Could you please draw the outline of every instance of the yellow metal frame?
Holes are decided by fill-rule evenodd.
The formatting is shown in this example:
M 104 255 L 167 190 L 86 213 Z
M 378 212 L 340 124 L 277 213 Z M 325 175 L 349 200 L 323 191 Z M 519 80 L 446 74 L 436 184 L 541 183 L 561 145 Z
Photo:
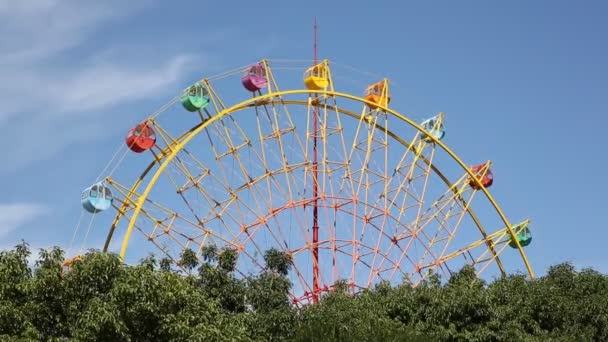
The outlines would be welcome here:
M 160 165 L 148 183 L 145 189 L 137 199 L 123 239 L 119 256 L 124 260 L 129 243 L 136 221 L 149 194 L 168 165 L 187 144 L 207 127 L 222 118 L 238 111 L 254 106 L 258 103 L 270 102 L 275 98 L 281 98 L 285 96 L 314 94 L 334 98 L 338 97 L 360 102 L 366 105 L 374 105 L 383 111 L 390 114 L 415 128 L 421 133 L 425 133 L 423 127 L 405 116 L 385 106 L 379 105 L 360 97 L 330 90 L 315 90 L 305 89 L 281 91 L 276 91 L 248 99 L 227 109 L 223 103 L 216 107 L 216 114 L 182 135 L 163 151 L 162 155 L 154 161 L 150 165 L 133 186 L 130 193 L 134 193 L 137 188 L 142 184 L 143 180 L 156 163 Z M 466 164 L 450 149 L 443 143 L 432 136 L 429 136 L 434 143 L 441 148 L 457 162 L 466 173 L 478 183 L 480 190 L 488 199 L 504 223 L 507 231 L 516 244 L 530 277 L 534 279 L 534 273 L 523 249 L 518 240 L 510 222 L 491 194 L 481 183 Z M 124 213 L 124 208 L 120 209 L 116 217 L 103 250 L 107 250 L 116 225 Z M 485 239 L 487 234 L 475 216 L 472 216 Z M 286 104 L 290 101 L 280 100 L 281 104 Z M 442 177 L 445 182 L 450 183 L 446 178 Z M 493 252 L 497 260 L 498 256 Z M 488 244 L 489 249 L 493 248 Z M 439 171 L 433 167 L 434 171 Z

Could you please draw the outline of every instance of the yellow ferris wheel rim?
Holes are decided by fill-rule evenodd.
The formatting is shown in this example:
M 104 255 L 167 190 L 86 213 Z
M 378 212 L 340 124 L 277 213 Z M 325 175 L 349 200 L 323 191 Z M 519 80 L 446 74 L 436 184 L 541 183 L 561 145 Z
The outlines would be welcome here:
M 375 105 L 378 109 L 399 119 L 415 128 L 420 132 L 425 132 L 420 125 L 396 111 L 385 106 L 376 104 L 361 97 L 331 90 L 295 89 L 297 90 L 279 90 L 248 99 L 230 107 L 223 109 L 181 136 L 165 155 L 146 187 L 136 201 L 123 238 L 119 255 L 122 260 L 124 260 L 133 229 L 146 199 L 167 166 L 180 151 L 195 137 L 213 123 L 240 110 L 256 105 L 256 102 L 265 102 L 285 96 L 293 95 L 314 94 L 334 98 L 338 97 L 352 100 L 368 105 Z M 530 277 L 534 279 L 534 273 L 527 257 L 517 238 L 510 222 L 492 195 L 482 184 L 465 163 L 445 144 L 430 134 L 429 137 L 433 143 L 440 147 L 475 181 L 503 222 L 508 233 L 518 250 Z M 141 185 L 144 177 L 159 160 L 154 160 L 131 188 L 130 194 Z M 103 250 L 107 250 L 115 225 L 124 213 L 119 210 Z M 483 227 L 480 223 L 476 222 L 481 232 L 485 234 Z M 402 138 L 400 143 L 407 144 Z M 502 272 L 504 273 L 503 266 L 499 266 Z M 500 263 L 497 254 L 495 259 Z

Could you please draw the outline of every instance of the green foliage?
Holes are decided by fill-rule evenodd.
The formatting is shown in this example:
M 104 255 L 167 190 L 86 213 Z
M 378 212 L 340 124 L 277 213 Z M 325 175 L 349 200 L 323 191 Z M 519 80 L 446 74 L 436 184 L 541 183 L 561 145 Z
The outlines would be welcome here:
M 220 268 L 204 263 L 199 269 L 199 276 L 198 283 L 201 291 L 218 302 L 221 308 L 231 313 L 239 313 L 244 312 L 246 307 L 245 302 L 246 294 L 246 290 L 244 281 L 234 278 L 231 274 L 226 272 Z
M 280 251 L 274 248 L 271 248 L 265 252 L 264 258 L 268 269 L 281 275 L 286 276 L 288 273 L 292 265 L 292 259 L 290 255 L 286 253 Z
M 198 257 L 197 257 L 195 252 L 188 248 L 184 249 L 180 256 L 179 265 L 182 267 L 190 274 L 191 272 L 199 263 Z
M 416 333 L 413 327 L 405 325 L 391 318 L 387 313 L 387 309 L 373 292 L 365 292 L 359 296 L 352 298 L 342 291 L 337 291 L 323 297 L 319 305 L 313 305 L 306 307 L 303 311 L 302 318 L 296 328 L 295 341 L 427 341 L 422 334 Z
M 213 262 L 217 260 L 217 256 L 218 252 L 217 251 L 217 247 L 214 245 L 206 245 L 201 248 L 201 255 L 203 258 L 205 262 Z
M 163 271 L 167 271 L 165 272 L 171 271 L 171 267 L 173 263 L 172 259 L 167 257 L 163 258 L 162 258 L 159 263 L 159 268 Z
M 220 269 L 227 273 L 235 271 L 238 255 L 236 250 L 229 248 L 225 248 L 218 256 L 218 265 Z
M 268 250 L 264 255 L 266 269 L 261 274 L 238 278 L 234 272 L 239 255 L 232 249 L 219 250 L 213 246 L 201 249 L 201 262 L 193 251 L 184 250 L 178 264 L 188 275 L 172 270 L 173 260 L 165 258 L 158 260 L 152 254 L 133 266 L 124 266 L 116 255 L 90 251 L 73 264 L 70 271 L 62 273 L 63 251 L 58 248 L 39 251 L 35 264 L 28 263 L 31 253 L 25 241 L 11 250 L 0 252 L 0 340 L 19 341 L 360 341 L 608 341 L 608 277 L 590 269 L 577 270 L 568 263 L 552 266 L 545 276 L 532 281 L 520 274 L 510 275 L 487 283 L 476 276 L 473 268 L 465 267 L 444 282 L 435 273 L 414 288 L 407 280 L 396 287 L 384 282 L 353 296 L 346 281 L 339 282 L 323 295 L 319 303 L 301 307 L 292 305 L 290 294 L 291 284 L 288 277 L 292 262 L 288 255 L 275 249 Z

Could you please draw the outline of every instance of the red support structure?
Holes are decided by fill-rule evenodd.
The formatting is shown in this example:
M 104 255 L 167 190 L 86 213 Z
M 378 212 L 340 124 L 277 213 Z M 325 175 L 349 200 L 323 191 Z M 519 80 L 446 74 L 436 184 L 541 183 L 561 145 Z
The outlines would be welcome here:
M 319 233 L 318 218 L 318 173 L 317 138 L 318 114 L 318 107 L 316 104 L 314 108 L 313 129 L 313 183 L 312 181 L 313 189 L 313 248 L 313 302 L 318 303 L 319 287 L 319 281 L 318 277 L 319 271 L 318 248 Z M 314 27 L 314 65 L 317 65 L 317 21 L 315 16 Z M 317 100 L 319 96 L 315 96 Z M 315 103 L 319 103 L 316 100 Z

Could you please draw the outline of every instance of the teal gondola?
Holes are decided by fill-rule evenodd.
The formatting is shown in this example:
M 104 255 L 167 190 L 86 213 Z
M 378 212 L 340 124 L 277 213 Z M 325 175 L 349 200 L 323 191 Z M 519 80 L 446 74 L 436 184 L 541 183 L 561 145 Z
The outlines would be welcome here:
M 192 112 L 203 109 L 209 105 L 210 99 L 209 93 L 206 87 L 198 83 L 197 83 L 192 86 L 184 90 L 184 91 L 180 99 L 183 106 L 187 111 Z
M 532 239 L 532 234 L 527 224 L 523 225 L 522 223 L 511 228 L 515 231 L 515 235 L 521 247 L 525 247 L 527 246 L 531 243 Z M 510 238 L 509 245 L 509 246 L 513 248 L 517 248 L 517 246 L 514 240 Z

